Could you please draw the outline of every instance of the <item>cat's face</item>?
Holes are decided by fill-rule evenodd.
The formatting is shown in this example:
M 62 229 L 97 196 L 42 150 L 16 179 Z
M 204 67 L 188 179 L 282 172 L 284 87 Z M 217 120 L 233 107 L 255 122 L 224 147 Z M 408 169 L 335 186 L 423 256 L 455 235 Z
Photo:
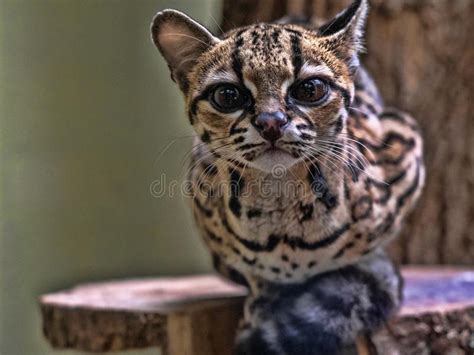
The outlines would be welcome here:
M 357 1 L 328 25 L 316 30 L 309 30 L 295 25 L 259 24 L 232 31 L 222 39 L 216 38 L 203 27 L 179 12 L 167 10 L 156 15 L 152 27 L 153 39 L 168 62 L 174 79 L 179 85 L 185 96 L 190 120 L 196 132 L 216 156 L 269 171 L 277 164 L 289 167 L 299 161 L 324 152 L 328 149 L 329 143 L 344 132 L 347 113 L 354 91 L 352 75 L 357 65 L 357 51 L 367 7 L 366 1 Z

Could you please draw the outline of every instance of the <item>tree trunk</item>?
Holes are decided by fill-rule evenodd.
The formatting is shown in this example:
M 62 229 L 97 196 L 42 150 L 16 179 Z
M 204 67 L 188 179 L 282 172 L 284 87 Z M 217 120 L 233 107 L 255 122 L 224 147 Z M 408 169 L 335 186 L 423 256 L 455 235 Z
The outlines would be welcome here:
M 422 198 L 410 218 L 402 234 L 392 246 L 392 253 L 397 260 L 406 263 L 437 264 L 472 264 L 474 257 L 474 107 L 474 43 L 473 39 L 474 27 L 474 0 L 372 0 L 367 35 L 367 55 L 362 59 L 375 79 L 387 104 L 407 111 L 416 117 L 423 129 L 425 140 L 425 160 L 427 167 L 427 182 Z M 350 0 L 224 0 L 223 28 L 227 29 L 259 21 L 270 21 L 285 14 L 298 15 L 312 15 L 328 19 L 349 4 Z

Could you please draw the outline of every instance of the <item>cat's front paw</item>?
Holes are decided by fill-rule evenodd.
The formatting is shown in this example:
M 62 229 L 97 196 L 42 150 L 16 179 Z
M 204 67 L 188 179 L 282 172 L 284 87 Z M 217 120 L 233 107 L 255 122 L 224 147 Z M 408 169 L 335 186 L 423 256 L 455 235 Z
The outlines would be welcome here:
M 269 322 L 263 323 L 253 328 L 248 328 L 240 332 L 236 340 L 236 344 L 235 355 L 329 355 L 327 354 L 336 355 L 341 354 L 342 344 L 341 339 L 336 335 L 326 331 L 315 324 L 300 322 L 293 320 L 293 323 L 283 323 L 277 324 L 273 322 Z
M 384 324 L 399 305 L 401 280 L 396 269 L 384 253 L 379 251 L 357 264 L 319 275 L 299 284 L 267 284 L 258 289 L 258 294 L 247 300 L 246 315 L 247 326 L 242 328 L 237 337 L 236 348 L 236 355 L 292 355 L 345 354 L 345 347 L 353 346 L 358 336 L 369 333 Z

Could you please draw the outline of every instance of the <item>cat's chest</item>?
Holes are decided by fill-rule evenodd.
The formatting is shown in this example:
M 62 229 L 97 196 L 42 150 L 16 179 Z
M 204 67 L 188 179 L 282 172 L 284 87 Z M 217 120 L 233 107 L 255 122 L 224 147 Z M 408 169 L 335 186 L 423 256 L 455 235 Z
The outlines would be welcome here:
M 224 205 L 230 220 L 237 230 L 248 238 L 256 240 L 273 235 L 285 235 L 291 237 L 295 236 L 302 237 L 312 234 L 323 225 L 330 223 L 332 216 L 319 195 L 312 190 L 310 184 L 303 180 L 281 180 L 268 180 L 254 185 L 242 186 L 242 190 L 236 195 L 231 193 L 224 198 Z
M 303 177 L 291 180 L 268 180 L 258 183 L 246 176 L 234 177 L 234 186 L 228 181 L 217 182 L 217 174 L 212 185 L 213 195 L 207 199 L 200 200 L 198 195 L 194 200 L 194 214 L 206 243 L 214 255 L 218 255 L 225 264 L 230 265 L 244 274 L 258 274 L 267 279 L 282 281 L 296 281 L 326 269 L 327 262 L 346 241 L 350 218 L 343 194 L 343 185 L 332 179 L 327 179 L 327 183 L 314 184 L 310 179 Z

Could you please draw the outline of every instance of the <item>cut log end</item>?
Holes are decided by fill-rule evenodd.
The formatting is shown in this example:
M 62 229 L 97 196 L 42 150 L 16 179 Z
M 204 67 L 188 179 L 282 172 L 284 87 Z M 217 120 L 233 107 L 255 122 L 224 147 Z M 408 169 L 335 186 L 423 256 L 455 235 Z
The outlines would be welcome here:
M 221 355 L 230 354 L 246 290 L 214 276 L 197 276 L 171 279 L 147 279 L 98 283 L 79 286 L 69 290 L 42 296 L 40 302 L 42 312 L 44 334 L 53 347 L 102 352 L 161 346 L 167 354 L 192 355 Z M 357 346 L 359 354 L 401 354 L 405 355 L 426 353 L 439 354 L 474 354 L 474 271 L 470 271 L 451 268 L 405 268 L 403 274 L 405 279 L 404 304 L 399 314 L 376 334 L 367 339 L 359 339 Z

